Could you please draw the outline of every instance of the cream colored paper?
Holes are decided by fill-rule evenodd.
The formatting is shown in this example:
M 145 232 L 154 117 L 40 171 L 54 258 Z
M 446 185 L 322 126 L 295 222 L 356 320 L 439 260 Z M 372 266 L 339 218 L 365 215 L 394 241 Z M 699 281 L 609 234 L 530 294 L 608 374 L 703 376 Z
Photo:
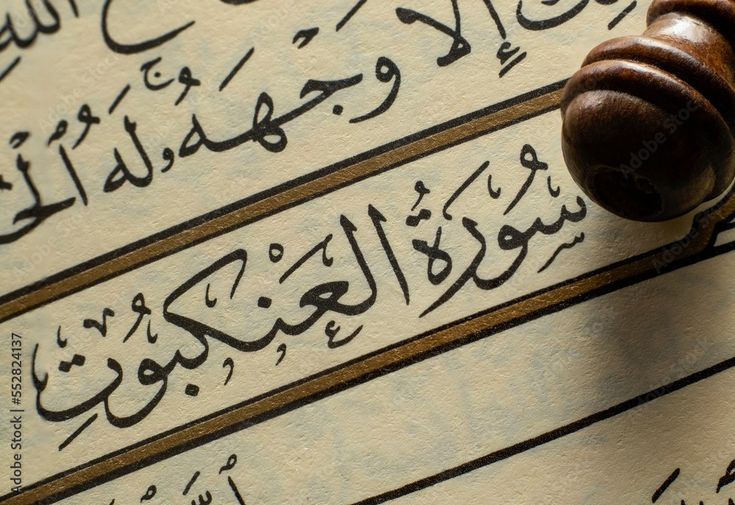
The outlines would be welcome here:
M 22 454 L 22 492 L 7 503 L 66 499 L 65 503 L 238 503 L 235 488 L 246 503 L 376 503 L 388 499 L 418 503 L 621 503 L 645 503 L 677 467 L 681 470 L 660 499 L 710 500 L 726 498 L 727 486 L 713 496 L 718 479 L 728 474 L 728 404 L 723 398 L 732 357 L 731 218 L 735 208 L 730 193 L 671 223 L 647 225 L 618 220 L 583 197 L 566 172 L 559 146 L 559 84 L 598 40 L 643 29 L 644 7 L 617 4 L 458 2 L 462 34 L 473 50 L 447 66 L 436 64 L 453 40 L 419 20 L 409 24 L 409 8 L 454 28 L 451 2 L 315 2 L 311 5 L 257 2 L 234 6 L 221 2 L 84 4 L 57 2 L 63 28 L 23 51 L 10 47 L 5 57 L 23 59 L 0 83 L 0 93 L 14 98 L 1 127 L 7 139 L 25 125 L 31 136 L 4 149 L 8 168 L 32 159 L 34 176 L 43 170 L 44 203 L 73 196 L 77 201 L 16 241 L 4 245 L 2 334 L 22 343 L 22 450 L 10 449 L 2 493 L 12 492 L 14 454 Z M 340 79 L 361 73 L 362 80 L 282 126 L 287 148 L 276 154 L 253 141 L 217 154 L 202 148 L 138 187 L 128 181 L 111 193 L 102 192 L 115 145 L 125 158 L 136 155 L 122 118 L 128 114 L 157 164 L 164 146 L 176 151 L 196 115 L 210 139 L 222 140 L 252 128 L 255 99 L 266 90 L 280 115 L 308 101 L 298 94 L 307 79 Z M 182 88 L 179 81 L 160 91 L 143 90 L 139 66 L 160 57 L 154 67 L 178 74 L 184 65 L 201 81 L 174 107 Z M 104 42 L 100 19 L 111 19 L 110 32 L 130 43 L 196 21 L 158 48 L 132 55 L 114 54 Z M 361 123 L 348 121 L 383 102 L 398 79 L 376 80 L 376 61 L 388 57 L 401 72 L 398 93 L 386 111 Z M 80 102 L 102 117 L 77 149 L 72 149 Z M 59 162 L 61 144 L 88 192 L 86 207 Z M 502 76 L 498 51 L 505 36 L 510 57 L 527 56 Z M 17 173 L 10 171 L 9 217 L 17 211 Z M 70 120 L 66 134 L 44 146 L 60 117 Z M 550 20 L 545 30 L 523 29 L 521 17 Z M 708 413 L 704 430 L 696 413 L 680 413 L 689 402 Z M 128 81 L 132 87 L 111 114 L 106 108 Z M 2 442 L 16 436 L 9 408 Z M 241 57 L 247 59 L 224 87 L 222 82 Z M 272 131 L 257 140 L 266 144 L 284 137 Z M 489 9 L 496 9 L 506 33 L 500 34 Z M 3 391 L 12 391 L 12 372 L 3 375 Z M 106 67 L 90 75 L 88 61 Z M 5 233 L 19 228 L 8 219 Z M 551 27 L 566 12 L 570 20 Z
M 735 456 L 730 426 L 733 373 L 731 368 L 673 392 L 663 387 L 730 359 L 735 351 L 732 340 L 733 317 L 721 301 L 733 295 L 732 284 L 720 274 L 734 266 L 730 254 L 556 313 L 411 367 L 181 455 L 81 495 L 90 503 L 131 502 L 155 483 L 160 504 L 210 494 L 214 503 L 236 503 L 227 478 L 231 476 L 246 503 L 353 503 L 377 497 L 416 483 L 417 491 L 399 495 L 390 503 L 553 504 L 610 505 L 622 503 L 646 504 L 676 468 L 680 475 L 655 503 L 725 503 L 733 495 L 732 484 L 715 491 Z M 531 448 L 518 447 L 510 456 L 442 481 L 441 473 L 498 453 L 599 413 L 634 398 L 632 409 Z M 237 465 L 230 471 L 218 472 L 232 454 L 237 454 Z M 181 494 L 195 471 L 201 473 L 185 498 Z M 708 315 L 693 322 L 684 307 Z M 436 484 L 425 488 L 422 480 L 434 477 Z
M 102 1 L 80 4 L 76 19 L 66 2 L 50 2 L 58 9 L 62 27 L 57 33 L 38 37 L 37 45 L 21 51 L 12 46 L 3 51 L 3 63 L 23 58 L 0 86 L 0 102 L 4 104 L 0 139 L 8 139 L 20 129 L 32 135 L 17 151 L 7 147 L 2 151 L 3 177 L 14 189 L 2 193 L 1 235 L 16 233 L 33 220 L 13 222 L 16 214 L 34 202 L 15 165 L 18 153 L 31 163 L 30 172 L 45 205 L 76 198 L 72 206 L 50 217 L 31 233 L 3 247 L 8 267 L 0 275 L 0 292 L 4 294 L 232 203 L 439 124 L 568 78 L 587 48 L 611 34 L 639 29 L 644 14 L 640 6 L 610 32 L 606 26 L 624 7 L 591 3 L 565 25 L 542 31 L 524 30 L 516 20 L 516 2 L 492 3 L 506 32 L 504 41 L 484 1 L 468 2 L 460 8 L 461 34 L 471 46 L 471 52 L 447 66 L 438 66 L 437 59 L 449 53 L 453 39 L 426 24 L 401 22 L 395 9 L 412 9 L 454 28 L 452 2 L 366 2 L 338 32 L 335 26 L 354 6 L 346 1 L 256 2 L 234 7 L 218 0 L 110 2 L 106 18 L 110 38 L 128 44 L 154 39 L 174 29 L 195 23 L 165 44 L 140 53 L 120 54 L 109 50 L 101 33 Z M 362 81 L 338 92 L 281 127 L 289 145 L 277 154 L 252 141 L 219 153 L 204 148 L 182 159 L 179 152 L 196 116 L 210 140 L 225 141 L 251 130 L 258 98 L 266 92 L 273 102 L 273 117 L 287 115 L 320 95 L 315 91 L 299 97 L 308 80 L 340 80 L 360 75 Z M 123 123 L 128 116 L 153 167 L 149 181 L 124 184 L 113 192 L 104 193 L 105 181 L 116 165 L 114 148 L 134 175 L 143 179 L 148 173 Z M 383 114 L 359 123 L 348 122 L 377 108 L 389 96 L 395 79 L 382 82 L 376 78 L 376 65 L 382 56 L 393 62 L 400 73 L 400 86 L 392 106 Z M 575 5 L 566 0 L 551 7 L 535 1 L 522 8 L 530 19 L 554 19 Z M 85 103 L 99 120 L 77 148 L 73 149 L 85 126 L 76 119 Z M 193 87 L 179 106 L 174 106 L 184 89 L 178 77 L 185 66 L 202 85 Z M 64 146 L 87 196 L 87 206 L 62 161 L 58 146 Z M 16 23 L 32 26 L 22 0 L 8 6 Z M 319 27 L 319 33 L 302 49 L 291 41 L 301 31 Z M 235 66 L 253 48 L 252 55 L 220 93 L 219 88 Z M 145 87 L 142 66 L 161 59 L 149 68 L 148 79 L 157 87 L 174 80 L 156 92 Z M 61 119 L 68 123 L 66 135 L 46 146 Z M 128 84 L 130 90 L 110 115 L 109 108 Z M 174 151 L 174 166 L 161 159 L 165 147 Z M 525 58 L 499 77 L 500 71 L 525 53 Z M 510 55 L 504 65 L 497 55 L 501 47 Z M 340 116 L 333 112 L 335 106 L 343 107 Z M 261 120 L 269 108 L 262 104 Z

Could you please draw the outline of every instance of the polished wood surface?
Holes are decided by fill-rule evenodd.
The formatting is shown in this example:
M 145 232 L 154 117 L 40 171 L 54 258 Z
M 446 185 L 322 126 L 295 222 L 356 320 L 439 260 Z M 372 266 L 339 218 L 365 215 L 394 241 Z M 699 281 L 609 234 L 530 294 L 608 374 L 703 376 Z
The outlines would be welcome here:
M 643 35 L 618 38 L 605 42 L 591 51 L 580 69 L 567 84 L 562 102 L 563 126 L 562 143 L 566 162 L 572 176 L 590 198 L 615 214 L 640 221 L 660 221 L 676 217 L 721 194 L 735 178 L 735 0 L 654 0 L 648 14 L 648 28 Z

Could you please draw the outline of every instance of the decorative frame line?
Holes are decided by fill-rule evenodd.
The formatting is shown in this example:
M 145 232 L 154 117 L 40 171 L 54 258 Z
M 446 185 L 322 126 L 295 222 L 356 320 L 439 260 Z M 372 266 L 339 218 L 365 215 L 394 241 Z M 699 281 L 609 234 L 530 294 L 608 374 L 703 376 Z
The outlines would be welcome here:
M 30 485 L 17 494 L 0 498 L 5 505 L 26 505 L 52 503 L 342 391 L 467 344 L 582 302 L 682 267 L 735 249 L 735 243 L 713 248 L 717 234 L 735 214 L 735 190 L 731 190 L 718 204 L 696 216 L 690 233 L 679 241 L 585 274 L 429 331 L 276 389 Z M 400 165 L 557 109 L 560 105 L 562 81 L 395 142 L 279 187 L 265 195 L 258 195 L 182 225 L 57 275 L 34 287 L 25 288 L 21 294 L 0 297 L 0 321 L 4 321 L 179 251 Z

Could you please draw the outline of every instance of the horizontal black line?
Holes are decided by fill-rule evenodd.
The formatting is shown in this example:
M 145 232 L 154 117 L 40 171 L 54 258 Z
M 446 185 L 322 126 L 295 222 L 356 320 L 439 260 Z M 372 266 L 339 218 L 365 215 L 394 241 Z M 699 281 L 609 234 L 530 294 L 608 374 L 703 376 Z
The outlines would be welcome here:
M 341 383 L 316 395 L 289 404 L 277 410 L 268 412 L 222 431 L 211 434 L 165 452 L 160 453 L 138 462 L 135 468 L 122 468 L 115 472 L 86 482 L 76 488 L 59 493 L 46 503 L 51 503 L 86 490 L 216 440 L 279 416 L 356 386 L 424 361 L 452 350 L 494 335 L 501 332 L 558 312 L 575 305 L 664 274 L 735 250 L 735 243 L 706 251 L 702 254 L 671 262 L 659 271 L 648 272 L 606 285 L 562 303 L 542 309 L 515 320 L 470 334 L 464 338 L 417 356 L 408 361 L 382 369 L 349 382 Z M 300 385 L 351 366 L 382 353 L 421 339 L 431 334 L 443 331 L 472 318 L 479 317 L 574 283 L 606 271 L 608 267 L 578 277 L 495 306 L 480 312 L 443 325 L 410 338 L 371 352 L 304 378 L 298 380 L 179 426 L 173 428 L 49 477 L 25 487 L 24 491 L 29 491 L 73 473 L 147 444 L 155 440 L 194 426 Z M 657 250 L 628 260 L 640 260 L 660 252 Z
M 293 188 L 323 177 L 346 167 L 390 151 L 402 146 L 431 136 L 435 134 L 478 118 L 562 89 L 566 82 L 565 80 L 532 91 L 429 128 L 296 178 L 179 224 L 74 266 L 1 296 L 0 305 L 4 305 L 20 297 L 42 289 L 59 281 L 108 262 L 117 257 L 131 252 L 180 233 L 190 228 L 250 205 Z M 201 241 L 197 241 L 168 251 L 162 255 L 98 280 L 80 289 L 68 292 L 48 300 L 33 309 L 38 308 L 59 299 L 146 265 L 234 230 L 271 216 L 271 212 L 246 221 L 233 228 L 222 229 Z M 387 167 L 380 173 L 422 158 L 434 153 L 474 139 L 490 132 L 484 132 L 415 156 L 396 165 Z M 379 173 L 373 173 L 364 177 L 350 180 L 341 185 L 323 192 L 320 196 L 351 185 Z M 506 128 L 535 116 L 531 115 L 502 126 Z M 0 323 L 14 318 L 21 314 L 15 314 L 8 317 L 0 318 Z M 278 209 L 281 212 L 304 202 L 295 202 L 290 206 Z M 539 111 L 537 115 L 554 109 Z
M 357 502 L 353 505 L 374 505 L 384 503 L 430 487 L 520 454 L 575 433 L 598 423 L 612 418 L 631 410 L 678 391 L 686 387 L 710 378 L 735 367 L 735 356 L 708 368 L 598 412 L 540 435 L 496 451 L 465 463 L 376 496 Z
M 157 439 L 188 428 L 234 410 L 241 408 L 283 391 L 347 367 L 385 351 L 423 337 L 428 334 L 456 325 L 459 321 L 450 323 L 387 347 L 372 352 L 318 373 L 298 380 L 208 415 L 189 422 L 94 459 L 88 462 L 66 470 L 24 487 L 26 491 L 31 490 L 103 461 L 147 444 Z M 118 250 L 99 257 L 71 268 L 44 280 L 0 297 L 0 304 L 6 303 L 12 299 L 44 286 L 40 284 L 49 284 L 69 275 L 105 262 L 116 256 L 144 246 L 165 237 L 165 234 L 173 235 L 180 229 L 184 229 L 190 226 L 194 226 L 197 222 L 210 220 L 213 213 L 225 214 L 231 211 L 264 198 L 271 195 L 257 194 L 211 213 L 181 224 Z M 492 113 L 552 92 L 562 88 L 567 81 L 562 81 L 538 89 L 445 123 L 411 135 L 400 140 L 376 149 L 372 155 L 370 151 L 322 170 L 330 172 L 347 165 L 357 162 L 361 158 L 369 159 L 377 154 L 434 134 L 476 118 Z M 553 109 L 536 111 L 537 113 L 512 122 L 492 131 L 504 129 L 530 118 L 548 112 Z M 151 464 L 211 441 L 207 440 L 201 444 L 188 446 L 183 450 L 169 454 L 165 454 L 147 463 Z M 461 140 L 445 147 L 440 147 L 428 153 L 416 156 L 413 160 L 426 156 L 461 143 Z M 105 479 L 71 493 L 66 493 L 58 498 L 58 500 L 112 479 Z M 523 297 L 492 308 L 477 314 L 483 314 L 523 300 Z M 290 408 L 283 413 L 312 402 L 306 401 Z M 375 374 L 360 382 L 366 382 L 384 374 Z M 486 134 L 481 133 L 462 141 L 468 141 Z M 110 279 L 103 278 L 91 285 L 95 285 Z M 41 306 L 53 302 L 61 296 L 48 301 Z M 121 275 L 133 269 L 126 269 L 117 275 Z M 358 181 L 348 181 L 343 187 Z M 65 295 L 66 296 L 73 294 L 81 290 L 76 290 Z M 313 177 L 311 173 L 301 178 Z M 493 334 L 488 332 L 482 335 L 483 337 Z M 423 361 L 424 357 L 415 362 Z M 129 473 L 125 472 L 115 477 Z M 245 226 L 248 222 L 240 226 Z
M 716 248 L 712 248 L 699 255 L 673 261 L 665 265 L 658 271 L 648 272 L 606 285 L 561 304 L 543 309 L 517 320 L 469 335 L 465 338 L 405 362 L 381 370 L 348 383 L 340 384 L 315 396 L 299 401 L 245 422 L 224 432 L 220 432 L 208 437 L 141 461 L 136 469 L 158 462 L 191 449 L 314 402 L 359 384 L 361 384 L 453 349 L 476 341 L 513 327 L 562 310 L 568 307 L 622 288 L 710 258 L 734 250 L 735 244 L 726 244 Z M 331 368 L 281 387 L 159 434 L 42 480 L 23 489 L 30 490 L 59 479 L 67 475 L 146 444 L 160 437 L 166 436 L 270 396 L 354 364 L 378 354 L 458 324 L 465 320 L 480 316 L 576 282 L 609 270 L 623 264 L 655 255 L 672 246 L 670 244 L 635 257 L 626 259 L 547 288 L 493 307 L 384 348 L 372 352 Z M 85 483 L 81 486 L 55 497 L 54 500 L 64 498 L 129 473 L 135 469 L 121 469 L 121 471 Z M 726 198 L 706 213 L 718 209 L 725 204 Z M 710 246 L 715 242 L 716 235 L 710 239 Z M 693 230 L 690 234 L 696 235 L 699 231 Z

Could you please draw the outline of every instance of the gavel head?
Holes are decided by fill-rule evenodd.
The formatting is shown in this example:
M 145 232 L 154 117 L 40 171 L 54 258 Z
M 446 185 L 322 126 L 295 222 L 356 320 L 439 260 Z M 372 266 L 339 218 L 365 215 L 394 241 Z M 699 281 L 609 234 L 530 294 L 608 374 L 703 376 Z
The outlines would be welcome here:
M 682 215 L 727 189 L 735 175 L 735 0 L 655 0 L 648 14 L 649 26 L 643 36 L 618 38 L 604 43 L 592 50 L 579 70 L 567 84 L 562 102 L 563 127 L 562 144 L 565 160 L 573 178 L 591 199 L 612 212 L 626 218 L 643 221 L 661 221 Z

